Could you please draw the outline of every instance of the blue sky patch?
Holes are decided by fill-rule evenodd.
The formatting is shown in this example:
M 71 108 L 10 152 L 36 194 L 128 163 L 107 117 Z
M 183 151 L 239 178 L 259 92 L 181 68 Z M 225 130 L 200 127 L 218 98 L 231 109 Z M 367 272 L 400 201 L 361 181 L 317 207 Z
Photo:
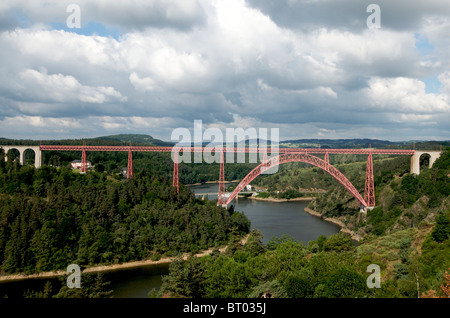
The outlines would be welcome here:
M 439 80 L 437 75 L 433 75 L 420 79 L 425 83 L 426 87 L 425 90 L 427 94 L 432 93 L 439 94 L 442 85 L 440 81 Z
M 435 48 L 434 47 L 425 36 L 418 34 L 420 33 L 415 33 L 415 40 L 416 38 L 415 46 L 418 51 L 425 56 L 434 53 Z
M 426 37 L 418 33 L 415 33 L 415 37 L 416 41 L 415 44 L 416 50 L 420 52 L 424 56 L 423 61 L 428 61 L 426 60 L 432 61 L 432 55 L 435 51 L 434 47 L 429 41 Z M 432 75 L 419 79 L 426 84 L 425 90 L 427 94 L 431 93 L 440 94 L 441 83 L 438 79 L 437 75 Z
M 106 28 L 103 24 L 91 21 L 86 24 L 82 23 L 82 26 L 79 28 L 69 28 L 66 23 L 56 22 L 50 24 L 53 29 L 59 30 L 63 30 L 67 32 L 73 32 L 78 34 L 87 36 L 96 35 L 106 37 L 111 37 L 118 40 L 122 33 L 118 30 L 113 28 Z

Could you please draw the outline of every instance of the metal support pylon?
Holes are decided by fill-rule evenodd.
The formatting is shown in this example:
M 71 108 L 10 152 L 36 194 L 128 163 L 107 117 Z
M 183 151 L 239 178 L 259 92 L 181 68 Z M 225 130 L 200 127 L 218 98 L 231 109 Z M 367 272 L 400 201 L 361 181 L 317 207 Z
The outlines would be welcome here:
M 86 144 L 84 140 L 83 145 L 82 153 L 81 166 L 81 172 L 84 173 L 86 172 L 87 168 L 86 149 L 85 151 L 85 148 Z
M 216 204 L 221 205 L 222 205 L 226 203 L 225 194 L 225 186 L 224 167 L 224 154 L 223 149 L 221 154 L 220 161 L 220 169 L 219 184 L 218 203 Z
M 174 154 L 174 161 L 173 178 L 173 187 L 177 189 L 177 193 L 179 193 L 179 172 L 178 167 L 179 169 L 178 160 L 178 149 Z
M 130 144 L 130 148 L 128 154 L 127 174 L 127 179 L 129 179 L 133 178 L 133 160 L 131 146 L 131 142 Z
M 368 207 L 374 207 L 375 205 L 375 192 L 374 183 L 373 166 L 373 162 L 372 155 L 370 152 L 368 155 L 366 169 L 366 176 L 365 185 L 364 200 L 366 203 Z

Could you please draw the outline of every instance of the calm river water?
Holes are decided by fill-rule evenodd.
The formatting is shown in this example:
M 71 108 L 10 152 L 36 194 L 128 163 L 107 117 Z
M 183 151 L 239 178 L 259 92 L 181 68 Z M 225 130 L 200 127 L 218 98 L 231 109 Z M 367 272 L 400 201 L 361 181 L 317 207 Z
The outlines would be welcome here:
M 256 228 L 264 235 L 263 242 L 266 243 L 274 236 L 278 237 L 284 234 L 288 234 L 295 239 L 306 244 L 312 240 L 316 240 L 319 236 L 324 235 L 328 236 L 339 232 L 339 227 L 335 225 L 322 220 L 305 212 L 304 209 L 308 203 L 296 201 L 286 202 L 270 202 L 244 198 L 240 198 L 235 205 L 235 210 L 242 212 L 250 219 L 252 229 Z M 133 269 L 121 270 L 105 273 L 105 278 L 111 282 L 111 287 L 114 291 L 114 297 L 121 298 L 145 298 L 153 288 L 159 288 L 161 284 L 163 275 L 167 274 L 169 265 L 165 265 L 154 265 Z M 0 296 L 6 291 L 9 297 L 20 297 L 24 289 L 42 290 L 45 280 L 34 280 L 11 283 L 0 283 Z M 203 185 L 190 186 L 192 190 L 197 193 L 218 193 L 218 184 L 205 184 Z M 217 199 L 217 194 L 208 196 L 209 199 Z M 57 280 L 53 280 L 55 287 L 59 285 Z

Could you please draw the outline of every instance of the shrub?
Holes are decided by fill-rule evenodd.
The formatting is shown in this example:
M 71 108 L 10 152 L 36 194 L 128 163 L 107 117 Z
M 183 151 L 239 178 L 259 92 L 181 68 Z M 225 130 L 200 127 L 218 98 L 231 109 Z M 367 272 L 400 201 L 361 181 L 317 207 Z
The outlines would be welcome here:
M 303 270 L 300 274 L 290 274 L 285 281 L 284 286 L 288 297 L 295 298 L 308 298 L 313 296 L 315 288 L 311 274 Z
M 332 235 L 328 238 L 324 244 L 324 250 L 327 251 L 347 251 L 352 249 L 353 247 L 353 243 L 350 236 L 346 234 L 342 233 L 338 233 L 333 235 Z
M 341 267 L 334 271 L 326 281 L 324 285 L 325 287 L 321 296 L 328 298 L 348 298 L 359 297 L 363 296 L 366 291 L 366 281 L 364 277 L 360 274 L 354 270 L 345 267 Z
M 436 218 L 436 226 L 432 233 L 432 237 L 436 242 L 440 243 L 444 241 L 450 237 L 450 222 L 448 218 L 443 214 L 439 214 Z

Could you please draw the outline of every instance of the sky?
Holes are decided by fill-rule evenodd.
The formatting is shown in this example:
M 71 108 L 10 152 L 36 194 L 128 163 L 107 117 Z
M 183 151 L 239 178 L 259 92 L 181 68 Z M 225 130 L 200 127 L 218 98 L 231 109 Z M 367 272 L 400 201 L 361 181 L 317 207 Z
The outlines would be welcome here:
M 0 5 L 0 137 L 19 139 L 77 139 L 116 134 L 138 133 L 169 141 L 175 128 L 194 129 L 194 120 L 201 120 L 203 129 L 214 128 L 224 132 L 228 128 L 278 128 L 280 140 L 311 138 L 371 138 L 395 141 L 406 140 L 450 140 L 450 5 L 447 0 L 177 0 L 33 0 L 1 0 Z M 379 11 L 367 10 L 370 4 L 378 4 Z

